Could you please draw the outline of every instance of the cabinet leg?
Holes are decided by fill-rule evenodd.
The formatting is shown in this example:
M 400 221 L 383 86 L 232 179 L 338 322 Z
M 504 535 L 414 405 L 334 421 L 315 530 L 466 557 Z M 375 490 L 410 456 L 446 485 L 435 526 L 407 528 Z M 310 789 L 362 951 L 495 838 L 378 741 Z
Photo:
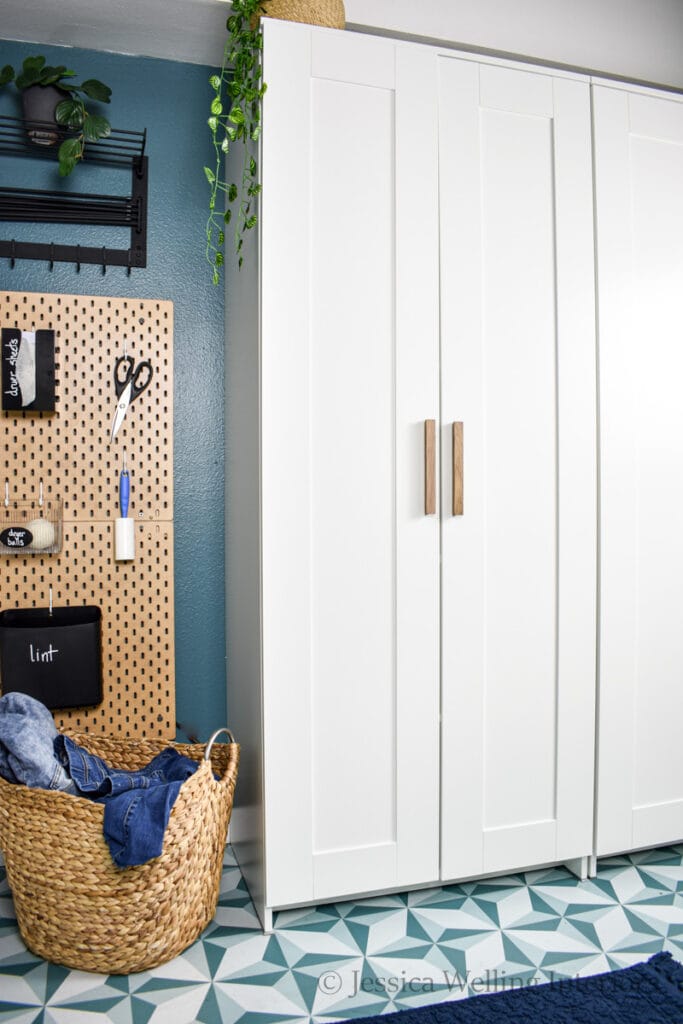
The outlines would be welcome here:
M 592 853 L 588 859 L 588 877 L 592 878 L 596 877 L 597 873 L 597 855 Z
M 271 934 L 273 931 L 273 910 L 269 907 L 264 907 L 262 913 L 262 917 L 261 921 L 264 934 Z
M 589 859 L 586 855 L 582 857 L 575 858 L 565 861 L 565 865 L 570 872 L 571 872 L 582 881 L 587 879 L 589 870 Z

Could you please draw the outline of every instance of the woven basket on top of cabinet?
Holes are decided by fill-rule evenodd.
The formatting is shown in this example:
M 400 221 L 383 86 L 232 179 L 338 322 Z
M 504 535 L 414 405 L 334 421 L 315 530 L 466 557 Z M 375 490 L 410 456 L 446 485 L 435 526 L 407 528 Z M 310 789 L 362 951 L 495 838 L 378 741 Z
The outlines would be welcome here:
M 345 29 L 345 10 L 343 0 L 262 0 L 259 13 L 275 19 L 292 21 L 325 27 Z M 258 16 L 253 19 L 252 24 L 257 24 Z
M 104 973 L 125 974 L 156 967 L 177 955 L 193 942 L 215 915 L 239 759 L 238 743 L 187 744 L 97 736 L 65 730 L 75 741 L 114 767 L 132 771 L 142 768 L 168 745 L 201 764 L 193 775 L 182 784 L 171 812 L 161 856 L 137 867 L 117 868 L 102 835 L 104 807 L 87 799 L 55 791 L 25 787 L 0 780 L 0 841 L 21 935 L 29 950 L 46 959 L 72 968 Z

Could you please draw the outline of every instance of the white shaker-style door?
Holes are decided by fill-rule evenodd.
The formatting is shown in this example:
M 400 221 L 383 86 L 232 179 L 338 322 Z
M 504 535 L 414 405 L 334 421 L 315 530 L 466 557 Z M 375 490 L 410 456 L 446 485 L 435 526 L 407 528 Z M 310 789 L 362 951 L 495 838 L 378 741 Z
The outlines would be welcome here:
M 678 841 L 683 838 L 683 152 L 683 103 L 679 97 L 666 98 L 604 85 L 594 88 L 598 277 L 600 289 L 599 309 L 601 481 L 600 629 L 597 836 L 597 855 Z
M 455 878 L 587 856 L 592 848 L 595 666 L 596 450 L 594 295 L 591 146 L 589 86 L 577 79 L 443 57 L 439 61 L 442 338 L 443 584 L 442 878 Z
M 438 217 L 435 59 L 428 50 L 348 33 L 322 31 L 266 21 L 262 234 L 262 516 L 264 749 L 267 905 L 278 906 L 424 882 L 438 877 L 439 533 L 437 507 L 425 514 L 426 483 L 437 493 L 437 453 L 428 422 L 438 419 Z

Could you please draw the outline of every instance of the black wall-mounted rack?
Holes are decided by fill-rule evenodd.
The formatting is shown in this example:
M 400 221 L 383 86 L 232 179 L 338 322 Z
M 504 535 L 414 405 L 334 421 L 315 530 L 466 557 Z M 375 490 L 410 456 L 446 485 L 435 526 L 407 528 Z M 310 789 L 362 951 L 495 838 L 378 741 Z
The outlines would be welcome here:
M 130 195 L 103 195 L 54 190 L 0 187 L 0 221 L 126 227 L 130 229 L 130 248 L 114 249 L 105 247 L 26 242 L 14 239 L 0 240 L 0 257 L 8 258 L 12 267 L 19 258 L 48 261 L 51 270 L 56 262 L 74 262 L 79 270 L 81 264 L 101 265 L 104 272 L 108 266 L 123 266 L 129 269 L 146 267 L 148 171 L 148 159 L 145 155 L 146 132 L 112 129 L 109 137 L 87 144 L 83 162 L 131 169 Z M 0 156 L 25 157 L 55 160 L 60 141 L 75 134 L 52 124 L 0 115 Z M 39 145 L 29 139 L 28 130 L 50 131 L 56 137 L 53 145 Z

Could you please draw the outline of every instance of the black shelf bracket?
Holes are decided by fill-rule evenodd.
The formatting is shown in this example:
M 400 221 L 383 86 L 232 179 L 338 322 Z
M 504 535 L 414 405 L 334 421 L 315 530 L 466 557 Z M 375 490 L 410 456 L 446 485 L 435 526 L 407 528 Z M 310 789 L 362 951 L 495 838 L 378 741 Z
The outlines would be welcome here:
M 13 268 L 17 259 L 46 260 L 52 270 L 55 262 L 75 263 L 79 272 L 81 264 L 101 265 L 104 273 L 109 265 L 125 267 L 129 270 L 146 267 L 148 176 L 148 159 L 144 154 L 146 133 L 112 129 L 110 136 L 86 147 L 84 163 L 96 163 L 130 169 L 131 179 L 130 192 L 126 195 L 103 195 L 54 190 L 0 187 L 0 221 L 16 223 L 34 223 L 124 227 L 130 230 L 130 244 L 128 249 L 116 249 L 105 247 L 28 242 L 12 239 L 0 240 L 0 258 L 8 258 Z M 56 129 L 41 122 L 27 122 L 23 119 L 0 116 L 0 156 L 22 156 L 55 160 L 57 146 L 38 145 L 30 141 L 26 129 L 39 127 Z M 70 136 L 64 129 L 58 129 L 61 140 Z

